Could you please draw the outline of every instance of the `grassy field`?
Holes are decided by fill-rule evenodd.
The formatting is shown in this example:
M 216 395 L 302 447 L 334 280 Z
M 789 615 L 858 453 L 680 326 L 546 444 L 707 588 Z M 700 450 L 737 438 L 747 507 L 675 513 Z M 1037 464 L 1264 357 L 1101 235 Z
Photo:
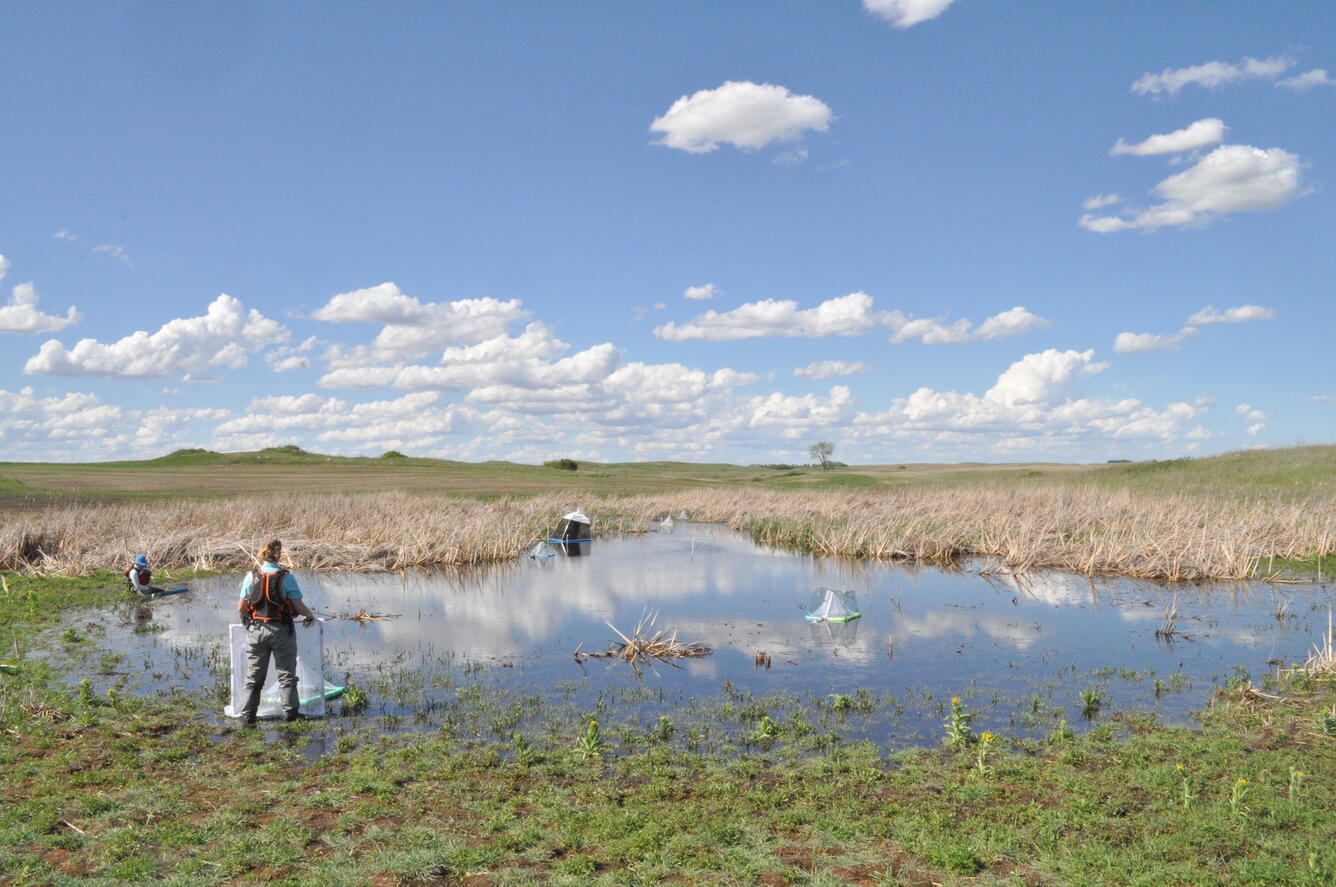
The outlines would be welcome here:
M 0 661 L 0 884 L 9 885 L 500 885 L 977 885 L 1270 885 L 1298 887 L 1336 884 L 1336 818 L 1330 814 L 1330 789 L 1336 779 L 1336 683 L 1297 674 L 1270 681 L 1261 694 L 1240 677 L 1212 703 L 1201 729 L 1167 728 L 1134 713 L 1117 713 L 1082 737 L 1059 725 L 1046 741 L 978 734 L 963 704 L 946 715 L 939 746 L 893 753 L 866 743 L 843 743 L 835 731 L 813 736 L 804 722 L 753 706 L 717 728 L 733 734 L 734 754 L 697 753 L 672 716 L 646 724 L 574 714 L 535 736 L 482 734 L 465 744 L 436 734 L 381 736 L 334 712 L 325 722 L 252 730 L 208 727 L 204 715 L 218 704 L 206 694 L 146 699 L 70 688 L 37 654 L 52 645 L 79 646 L 78 634 L 37 630 L 56 614 L 87 601 L 89 582 L 13 577 L 0 605 L 6 653 Z M 489 700 L 463 686 L 452 715 L 487 724 Z M 313 762 L 302 751 L 315 731 L 334 731 L 335 741 Z
M 280 492 L 349 493 L 397 490 L 488 498 L 574 491 L 606 495 L 623 495 L 730 486 L 770 489 L 885 489 L 993 484 L 1031 485 L 1088 485 L 1164 494 L 1202 494 L 1297 499 L 1336 498 L 1336 446 L 1308 446 L 1266 451 L 1245 451 L 1195 459 L 1089 465 L 1058 463 L 904 463 L 836 467 L 829 470 L 800 466 L 769 467 L 687 462 L 580 463 L 577 471 L 506 462 L 472 463 L 398 456 L 336 457 L 282 448 L 236 453 L 185 451 L 146 461 L 78 464 L 0 462 L 0 502 L 14 507 L 59 503 L 220 497 Z
M 37 463 L 0 463 L 0 499 L 12 506 L 77 502 L 156 500 L 275 493 L 347 493 L 395 490 L 490 498 L 571 491 L 618 495 L 737 485 L 782 489 L 841 489 L 984 482 L 1041 476 L 1064 477 L 1094 471 L 1087 466 L 1025 463 L 994 465 L 971 463 L 955 465 L 920 464 L 839 467 L 826 471 L 809 467 L 772 468 L 686 462 L 580 463 L 577 472 L 508 462 L 471 463 L 395 456 L 370 458 L 329 456 L 277 448 L 254 452 L 222 454 L 188 450 L 147 461 L 79 464 Z

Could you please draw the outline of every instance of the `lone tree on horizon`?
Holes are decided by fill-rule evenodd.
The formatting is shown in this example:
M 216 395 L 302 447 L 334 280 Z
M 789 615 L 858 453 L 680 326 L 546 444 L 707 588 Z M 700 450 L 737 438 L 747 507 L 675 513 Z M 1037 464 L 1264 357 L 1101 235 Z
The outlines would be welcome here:
M 827 470 L 834 450 L 834 445 L 827 441 L 819 441 L 809 447 L 809 455 L 820 463 L 822 470 Z

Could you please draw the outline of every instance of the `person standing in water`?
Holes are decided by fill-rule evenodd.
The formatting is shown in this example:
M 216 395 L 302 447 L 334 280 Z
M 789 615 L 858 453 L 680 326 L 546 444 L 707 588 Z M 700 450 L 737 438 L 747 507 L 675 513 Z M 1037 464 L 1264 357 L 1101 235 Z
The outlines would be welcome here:
M 281 541 L 274 539 L 265 544 L 260 554 L 261 566 L 247 574 L 241 585 L 238 612 L 247 634 L 245 700 L 241 709 L 245 726 L 254 726 L 271 653 L 274 660 L 282 693 L 285 721 L 305 719 L 299 711 L 298 678 L 296 670 L 297 648 L 294 616 L 302 616 L 304 628 L 313 624 L 315 618 L 304 602 L 296 579 L 279 564 L 282 554 Z

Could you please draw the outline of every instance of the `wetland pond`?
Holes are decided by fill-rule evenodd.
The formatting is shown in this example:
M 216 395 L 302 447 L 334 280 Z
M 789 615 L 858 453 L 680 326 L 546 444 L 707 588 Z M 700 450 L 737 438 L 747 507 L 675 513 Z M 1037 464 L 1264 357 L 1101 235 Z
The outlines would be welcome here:
M 679 522 L 674 528 L 596 540 L 585 556 L 521 560 L 480 570 L 394 575 L 296 572 L 309 605 L 319 614 L 395 614 L 372 622 L 333 618 L 324 623 L 324 675 L 337 685 L 352 681 L 368 691 L 370 707 L 353 716 L 331 702 L 327 719 L 307 727 L 316 755 L 344 733 L 441 732 L 467 743 L 508 742 L 515 730 L 537 741 L 566 742 L 594 715 L 610 738 L 629 743 L 669 738 L 693 748 L 726 752 L 744 748 L 763 714 L 801 749 L 864 738 L 892 748 L 939 742 L 953 695 L 974 715 L 974 728 L 1011 736 L 1045 737 L 1065 720 L 1076 731 L 1136 712 L 1169 723 L 1189 723 L 1218 687 L 1247 673 L 1257 682 L 1276 664 L 1300 661 L 1326 628 L 1329 593 L 1319 586 L 1248 583 L 1172 585 L 1043 571 L 1010 577 L 975 561 L 954 571 L 820 558 L 766 548 L 722 526 Z M 65 622 L 88 635 L 88 643 L 56 645 L 69 679 L 142 695 L 183 691 L 201 695 L 221 726 L 227 683 L 227 624 L 234 621 L 239 576 L 191 580 L 189 593 L 142 604 L 122 601 Z M 657 611 L 655 627 L 712 647 L 712 655 L 633 669 L 621 660 L 574 661 L 573 651 L 606 651 L 618 639 L 606 621 L 629 634 L 644 614 Z M 862 617 L 847 623 L 808 623 L 803 609 L 818 586 L 855 590 Z M 1155 636 L 1168 607 L 1177 604 L 1177 635 L 1168 643 Z M 1082 691 L 1094 692 L 1098 706 L 1084 704 Z M 757 652 L 768 654 L 770 666 L 758 665 Z

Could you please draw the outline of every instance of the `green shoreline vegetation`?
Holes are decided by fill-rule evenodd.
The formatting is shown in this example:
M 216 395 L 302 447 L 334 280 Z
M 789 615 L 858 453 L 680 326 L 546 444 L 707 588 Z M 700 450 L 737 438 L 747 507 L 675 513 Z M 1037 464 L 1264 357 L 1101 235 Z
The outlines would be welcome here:
M 119 573 L 96 572 L 133 538 L 67 561 L 75 577 L 7 571 L 0 612 L 0 884 L 569 885 L 711 884 L 822 885 L 1336 885 L 1336 823 L 1328 797 L 1336 779 L 1336 681 L 1281 670 L 1256 689 L 1241 675 L 1209 702 L 1198 728 L 1164 726 L 1137 712 L 1100 712 L 1097 692 L 1084 702 L 1101 720 L 1081 737 L 1057 720 L 1047 740 L 975 732 L 967 696 L 945 711 L 938 744 L 899 752 L 838 738 L 838 717 L 874 703 L 852 686 L 811 716 L 762 699 L 732 708 L 718 726 L 723 744 L 697 750 L 684 714 L 633 724 L 609 712 L 555 712 L 540 732 L 516 733 L 476 683 L 460 689 L 457 714 L 479 724 L 470 742 L 448 733 L 394 734 L 340 726 L 345 718 L 252 731 L 212 727 L 218 701 L 209 691 L 142 698 L 76 681 L 93 670 L 77 624 L 59 633 L 59 621 L 121 592 Z M 450 490 L 410 475 L 406 483 L 502 510 L 516 539 L 538 526 L 565 493 L 639 497 L 628 521 L 681 501 L 724 511 L 796 498 L 814 516 L 761 528 L 737 521 L 762 539 L 821 552 L 850 527 L 819 508 L 851 501 L 837 497 L 926 491 L 926 502 L 1053 504 L 1093 488 L 1124 509 L 1146 508 L 1155 495 L 1259 509 L 1271 523 L 1280 515 L 1324 539 L 1332 517 L 1334 447 L 1096 468 L 1027 466 L 846 469 L 862 486 L 832 493 L 816 470 L 719 468 L 794 484 L 759 497 L 728 492 L 771 482 L 706 477 L 714 468 L 578 466 L 576 470 L 521 467 L 575 486 L 526 490 L 510 467 L 465 467 Z M 212 474 L 200 494 L 220 499 L 286 478 L 309 477 L 311 456 L 284 450 L 270 466 L 242 458 L 231 475 L 209 454 L 180 454 L 181 472 L 156 486 L 142 479 L 165 467 L 0 465 L 0 495 L 32 508 L 0 530 L 59 511 L 77 527 L 99 527 L 112 509 L 150 497 L 182 506 L 171 521 L 211 503 L 183 501 L 193 480 Z M 273 501 L 208 543 L 231 550 L 285 510 Z M 360 494 L 360 483 L 386 483 L 369 468 L 337 489 L 333 470 L 304 489 L 313 494 Z M 1328 570 L 1331 551 L 1312 539 L 1281 566 Z M 368 557 L 368 550 L 330 536 L 317 557 Z M 324 755 L 311 760 L 305 745 L 329 729 L 340 731 Z M 29 566 L 44 551 L 31 534 L 16 546 Z M 1182 538 L 1200 537 L 1204 559 L 1218 539 L 1195 523 Z M 489 470 L 509 476 L 517 489 L 487 489 Z M 378 463 L 396 468 L 418 460 L 396 455 Z M 1054 551 L 1091 540 L 1053 538 Z M 902 484 L 894 474 L 915 471 L 920 479 Z M 181 551 L 184 567 L 208 561 Z M 858 544 L 882 544 L 870 528 Z M 952 539 L 932 536 L 947 557 Z M 231 568 L 222 554 L 205 566 Z

